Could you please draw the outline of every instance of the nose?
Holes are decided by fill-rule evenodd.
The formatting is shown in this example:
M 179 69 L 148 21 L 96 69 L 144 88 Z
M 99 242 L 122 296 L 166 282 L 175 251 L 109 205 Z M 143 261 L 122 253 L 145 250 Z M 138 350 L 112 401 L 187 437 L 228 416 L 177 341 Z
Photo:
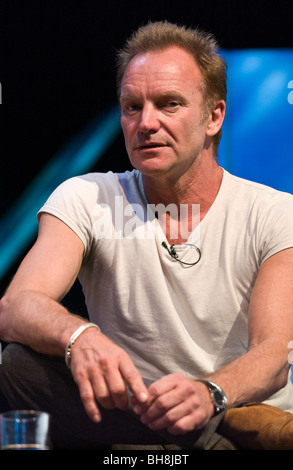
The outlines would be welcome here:
M 138 125 L 138 130 L 140 133 L 147 134 L 151 134 L 155 133 L 159 130 L 160 124 L 159 119 L 158 112 L 152 104 L 147 104 L 142 108 Z

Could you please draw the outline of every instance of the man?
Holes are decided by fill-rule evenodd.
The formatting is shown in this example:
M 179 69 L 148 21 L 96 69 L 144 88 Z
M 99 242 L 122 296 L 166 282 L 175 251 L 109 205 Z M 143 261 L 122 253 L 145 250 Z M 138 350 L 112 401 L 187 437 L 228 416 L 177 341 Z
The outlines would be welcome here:
M 4 374 L 3 387 L 13 406 L 45 406 L 52 414 L 58 436 L 56 445 L 94 445 L 99 442 L 160 442 L 190 443 L 195 431 L 203 429 L 213 416 L 228 405 L 243 401 L 263 401 L 293 412 L 293 396 L 288 374 L 287 346 L 293 335 L 293 196 L 234 177 L 219 167 L 215 158 L 225 111 L 226 85 L 225 63 L 217 53 L 215 41 L 208 35 L 164 22 L 148 24 L 136 32 L 119 54 L 118 83 L 122 127 L 129 159 L 136 170 L 122 174 L 94 174 L 73 178 L 56 189 L 39 213 L 40 228 L 37 241 L 22 263 L 1 303 L 1 339 L 25 345 L 46 356 L 12 346 L 3 361 Z M 90 319 L 98 328 L 66 310 L 60 302 L 78 276 L 83 286 Z M 34 368 L 34 377 L 25 378 L 25 360 Z M 70 371 L 63 364 L 47 355 L 64 356 L 65 352 Z M 70 373 L 77 384 L 83 407 L 79 406 L 76 391 L 70 381 Z M 131 404 L 134 413 L 126 412 Z

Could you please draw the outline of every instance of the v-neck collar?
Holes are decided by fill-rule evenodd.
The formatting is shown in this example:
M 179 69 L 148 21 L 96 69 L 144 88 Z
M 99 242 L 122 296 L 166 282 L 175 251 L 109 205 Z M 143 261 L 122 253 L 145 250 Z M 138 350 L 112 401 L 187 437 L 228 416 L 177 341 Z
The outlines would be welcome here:
M 188 240 L 181 245 L 174 245 L 179 247 L 184 245 L 193 244 L 198 246 L 200 237 L 200 230 L 207 224 L 209 220 L 212 216 L 218 205 L 223 193 L 226 182 L 227 176 L 227 172 L 222 167 L 223 174 L 221 183 L 217 194 L 212 204 L 207 212 L 197 226 L 193 230 L 189 235 Z M 140 172 L 136 171 L 137 175 L 137 183 L 140 194 L 142 199 L 145 204 L 146 208 L 146 213 L 152 215 L 147 219 L 152 225 L 155 232 L 155 235 L 160 241 L 164 241 L 168 243 L 166 236 L 159 222 L 156 218 L 151 206 L 148 202 L 144 191 L 142 175 Z

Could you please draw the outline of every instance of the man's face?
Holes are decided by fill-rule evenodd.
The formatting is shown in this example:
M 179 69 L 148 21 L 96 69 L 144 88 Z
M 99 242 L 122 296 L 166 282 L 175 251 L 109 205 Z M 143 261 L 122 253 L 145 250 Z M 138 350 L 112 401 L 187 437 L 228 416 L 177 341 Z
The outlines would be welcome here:
M 176 179 L 186 172 L 194 162 L 206 144 L 206 137 L 207 119 L 203 120 L 203 107 L 201 87 L 202 80 L 200 71 L 191 55 L 179 47 L 169 47 L 168 49 L 141 54 L 134 57 L 127 67 L 122 80 L 120 101 L 121 107 L 121 123 L 124 135 L 126 147 L 132 165 L 143 174 L 149 176 L 168 175 Z

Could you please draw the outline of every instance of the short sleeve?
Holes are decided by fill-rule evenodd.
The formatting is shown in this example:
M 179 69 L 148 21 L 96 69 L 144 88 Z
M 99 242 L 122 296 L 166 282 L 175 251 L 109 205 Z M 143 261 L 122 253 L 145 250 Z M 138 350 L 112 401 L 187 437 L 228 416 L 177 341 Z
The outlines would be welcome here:
M 45 212 L 53 215 L 58 218 L 71 228 L 79 237 L 83 243 L 85 248 L 85 257 L 89 251 L 92 241 L 92 219 L 97 201 L 97 196 L 98 188 L 96 182 L 92 180 L 90 175 L 72 177 L 59 185 L 53 192 L 39 211 L 37 215 L 38 219 L 41 213 Z
M 293 247 L 293 197 L 291 194 L 279 192 L 269 198 L 261 215 L 259 227 L 260 243 L 260 261 L 262 263 L 270 257 L 280 251 Z

